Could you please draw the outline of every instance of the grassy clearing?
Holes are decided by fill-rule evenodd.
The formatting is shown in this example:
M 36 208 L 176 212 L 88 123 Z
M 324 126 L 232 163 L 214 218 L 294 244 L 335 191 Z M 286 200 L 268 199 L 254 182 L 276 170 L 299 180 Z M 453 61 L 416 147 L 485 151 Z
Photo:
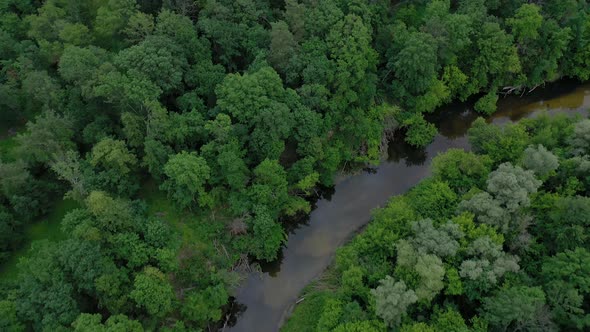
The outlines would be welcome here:
M 148 214 L 159 216 L 169 223 L 182 237 L 182 245 L 197 245 L 200 243 L 207 245 L 211 245 L 211 241 L 218 239 L 225 243 L 226 238 L 223 233 L 227 233 L 226 226 L 228 221 L 228 217 L 219 211 L 212 212 L 184 211 L 180 209 L 167 197 L 166 193 L 160 190 L 155 181 L 151 180 L 145 182 L 140 190 L 139 198 L 145 201 L 148 206 Z
M 25 228 L 25 241 L 20 249 L 14 252 L 9 259 L 0 266 L 0 282 L 9 282 L 16 279 L 18 272 L 18 263 L 20 259 L 27 256 L 31 247 L 32 242 L 46 239 L 52 241 L 58 241 L 67 238 L 67 235 L 62 232 L 60 225 L 63 218 L 68 212 L 78 207 L 78 203 L 72 200 L 61 200 L 54 205 L 54 209 L 46 216 L 37 221 L 32 223 Z
M 195 229 L 194 224 L 198 224 L 201 218 L 200 217 L 182 210 L 176 207 L 174 203 L 168 199 L 167 194 L 159 189 L 157 183 L 151 179 L 144 183 L 140 190 L 139 197 L 147 203 L 148 209 L 148 215 L 155 215 L 160 217 L 171 225 L 178 233 L 182 235 L 182 244 L 193 243 L 198 240 L 199 235 Z
M 148 207 L 148 215 L 157 216 L 167 222 L 173 229 L 179 240 L 178 257 L 180 261 L 193 256 L 200 257 L 203 268 L 213 271 L 230 271 L 240 259 L 240 252 L 232 244 L 232 238 L 227 228 L 228 223 L 230 219 L 220 210 L 212 212 L 192 211 L 184 211 L 178 208 L 167 196 L 165 192 L 160 191 L 154 180 L 146 181 L 140 190 L 139 198 L 145 201 Z M 236 287 L 242 275 L 226 274 L 229 289 Z

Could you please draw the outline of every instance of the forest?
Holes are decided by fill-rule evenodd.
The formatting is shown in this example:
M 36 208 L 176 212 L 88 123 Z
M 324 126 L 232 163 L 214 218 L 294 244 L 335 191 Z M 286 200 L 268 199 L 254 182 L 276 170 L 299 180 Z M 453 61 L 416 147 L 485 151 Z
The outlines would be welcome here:
M 588 228 L 590 221 L 590 120 L 564 116 L 544 116 L 501 127 L 477 120 L 468 132 L 473 152 L 453 148 L 435 157 L 432 165 L 433 176 L 424 180 L 406 194 L 392 197 L 385 208 L 376 209 L 366 229 L 338 251 L 334 262 L 324 275 L 305 290 L 305 300 L 299 306 L 282 331 L 399 331 L 404 332 L 471 331 L 587 331 L 590 327 L 588 304 L 590 300 L 590 234 Z
M 590 79 L 590 9 L 585 0 L 413 0 L 0 0 L 0 267 L 15 265 L 9 275 L 0 274 L 0 331 L 194 331 L 215 329 L 226 313 L 230 297 L 253 262 L 275 261 L 286 241 L 288 221 L 308 215 L 320 189 L 333 186 L 336 174 L 378 164 L 395 132 L 417 149 L 430 144 L 438 129 L 423 116 L 453 101 L 475 100 L 474 109 L 483 116 L 492 114 L 501 95 L 524 94 L 565 77 L 582 81 Z M 329 293 L 313 290 L 315 299 L 302 305 L 284 329 L 366 331 L 402 328 L 407 331 L 454 330 L 583 330 L 589 326 L 585 283 L 587 247 L 590 123 L 586 120 L 559 117 L 530 120 L 503 129 L 477 121 L 469 135 L 475 152 L 452 151 L 436 159 L 433 177 L 376 212 L 367 230 L 340 250 L 326 280 Z M 30 229 L 48 216 L 55 216 L 54 239 L 31 242 Z

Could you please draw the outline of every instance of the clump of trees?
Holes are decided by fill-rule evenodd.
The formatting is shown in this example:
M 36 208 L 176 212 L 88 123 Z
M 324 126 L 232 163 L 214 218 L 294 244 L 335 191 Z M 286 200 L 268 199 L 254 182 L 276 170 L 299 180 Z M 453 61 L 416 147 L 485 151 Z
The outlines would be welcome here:
M 451 150 L 436 157 L 433 162 L 433 175 L 406 194 L 392 198 L 386 207 L 376 210 L 372 220 L 364 231 L 339 250 L 322 287 L 312 288 L 306 295 L 311 301 L 301 303 L 285 326 L 286 331 L 322 329 L 325 317 L 331 317 L 329 329 L 346 331 L 349 325 L 367 326 L 366 331 L 385 331 L 389 329 L 404 331 L 502 331 L 511 330 L 536 331 L 587 330 L 589 326 L 586 288 L 589 253 L 587 224 L 590 206 L 589 188 L 582 160 L 587 158 L 580 137 L 587 120 L 577 118 L 542 116 L 502 127 L 478 122 L 468 133 L 475 152 Z M 502 154 L 495 146 L 501 141 L 514 149 Z M 302 319 L 301 314 L 311 310 L 319 314 Z

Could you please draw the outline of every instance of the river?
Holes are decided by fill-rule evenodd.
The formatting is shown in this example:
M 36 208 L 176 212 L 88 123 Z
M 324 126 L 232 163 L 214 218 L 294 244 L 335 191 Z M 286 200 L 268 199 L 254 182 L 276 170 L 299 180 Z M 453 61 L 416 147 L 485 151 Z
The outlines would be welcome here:
M 235 294 L 235 306 L 240 309 L 225 330 L 236 332 L 255 332 L 278 331 L 302 289 L 316 277 L 321 274 L 330 263 L 337 248 L 344 244 L 355 232 L 369 221 L 371 210 L 384 205 L 390 196 L 404 193 L 430 174 L 430 165 L 432 158 L 450 148 L 470 149 L 466 134 L 467 130 L 478 115 L 472 111 L 472 102 L 450 104 L 426 118 L 438 127 L 439 133 L 426 149 L 413 149 L 399 139 L 391 143 L 388 150 L 390 156 L 377 169 L 339 178 L 332 194 L 318 200 L 307 221 L 291 231 L 279 260 L 263 266 L 262 273 L 252 273 L 242 284 Z M 558 112 L 579 113 L 584 114 L 590 105 L 590 82 L 582 85 L 574 82 L 560 81 L 523 97 L 511 96 L 499 99 L 497 112 L 487 121 L 497 123 L 513 122 L 525 117 L 535 116 L 543 111 L 553 114 Z

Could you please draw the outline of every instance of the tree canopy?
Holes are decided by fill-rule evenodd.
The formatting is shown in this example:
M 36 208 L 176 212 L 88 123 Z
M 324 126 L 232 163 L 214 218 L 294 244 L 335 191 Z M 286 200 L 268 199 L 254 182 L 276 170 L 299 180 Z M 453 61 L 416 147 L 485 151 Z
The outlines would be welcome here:
M 0 263 L 12 264 L 22 255 L 21 269 L 0 286 L 0 330 L 15 331 L 193 331 L 218 329 L 231 309 L 230 295 L 249 268 L 279 259 L 294 219 L 302 220 L 343 171 L 373 169 L 384 159 L 390 142 L 403 140 L 419 153 L 438 135 L 432 112 L 454 101 L 467 101 L 477 113 L 492 115 L 502 94 L 524 94 L 563 77 L 586 80 L 590 77 L 590 19 L 587 1 L 461 0 L 396 1 L 374 0 L 91 0 L 0 0 Z M 337 254 L 335 266 L 338 289 L 317 313 L 320 324 L 308 330 L 349 331 L 399 329 L 403 331 L 522 328 L 586 329 L 587 291 L 581 283 L 550 272 L 564 260 L 584 260 L 587 247 L 590 121 L 542 118 L 499 127 L 477 119 L 469 131 L 471 152 L 453 150 L 434 159 L 432 176 L 376 213 L 374 224 Z M 51 241 L 28 244 L 38 226 L 48 227 Z M 514 310 L 500 304 L 515 296 Z M 550 311 L 551 323 L 541 318 Z
M 344 328 L 352 320 L 358 324 L 380 321 L 393 330 L 408 331 L 539 331 L 586 330 L 589 325 L 587 310 L 584 306 L 590 289 L 587 276 L 588 261 L 588 182 L 576 182 L 576 187 L 567 187 L 574 165 L 580 165 L 579 130 L 587 120 L 573 117 L 541 117 L 514 124 L 500 126 L 477 121 L 469 136 L 474 152 L 452 149 L 437 156 L 432 163 L 433 175 L 405 194 L 392 198 L 386 206 L 373 212 L 373 218 L 366 228 L 338 251 L 334 262 L 322 278 L 305 293 L 308 298 L 323 298 L 323 303 L 300 303 L 285 327 L 286 331 L 321 328 L 325 317 L 331 317 L 330 326 Z M 353 317 L 344 314 L 334 315 L 334 303 L 340 303 L 340 311 L 346 304 L 359 306 L 363 312 Z M 509 153 L 497 147 L 498 143 L 519 147 Z M 312 309 L 320 319 L 300 318 Z M 542 142 L 551 148 L 532 143 Z

